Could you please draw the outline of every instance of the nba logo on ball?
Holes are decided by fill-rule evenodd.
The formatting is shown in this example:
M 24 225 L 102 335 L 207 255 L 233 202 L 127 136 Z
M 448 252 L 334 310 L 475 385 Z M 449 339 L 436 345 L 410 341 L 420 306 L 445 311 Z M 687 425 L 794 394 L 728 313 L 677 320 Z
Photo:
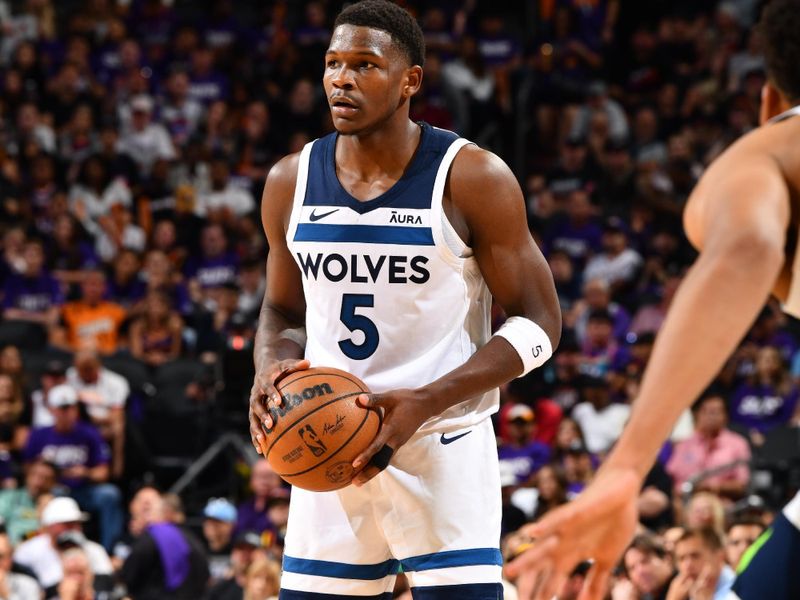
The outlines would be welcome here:
M 313 429 L 311 425 L 307 425 L 299 429 L 299 434 L 302 440 L 316 457 L 322 456 L 327 449 L 324 443 L 319 438 Z

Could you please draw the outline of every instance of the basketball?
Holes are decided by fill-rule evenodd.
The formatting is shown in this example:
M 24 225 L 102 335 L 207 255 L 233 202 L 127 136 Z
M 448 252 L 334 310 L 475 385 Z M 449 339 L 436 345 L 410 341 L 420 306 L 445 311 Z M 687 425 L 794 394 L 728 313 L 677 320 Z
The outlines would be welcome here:
M 292 373 L 277 382 L 276 388 L 282 397 L 282 406 L 270 408 L 274 427 L 265 430 L 267 437 L 266 457 L 278 475 L 291 484 L 310 491 L 331 491 L 347 486 L 353 478 L 352 461 L 372 442 L 380 427 L 381 420 L 378 411 L 365 409 L 355 402 L 360 393 L 369 393 L 367 386 L 352 374 L 333 368 L 321 367 Z

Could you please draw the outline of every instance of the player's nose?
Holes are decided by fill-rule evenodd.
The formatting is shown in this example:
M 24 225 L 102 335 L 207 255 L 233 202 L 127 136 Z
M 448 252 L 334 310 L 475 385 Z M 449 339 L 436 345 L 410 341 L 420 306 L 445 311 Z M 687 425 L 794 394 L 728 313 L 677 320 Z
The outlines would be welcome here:
M 352 70 L 348 69 L 345 64 L 343 65 L 331 74 L 330 79 L 331 83 L 335 88 L 340 89 L 349 90 L 354 88 L 354 83 Z

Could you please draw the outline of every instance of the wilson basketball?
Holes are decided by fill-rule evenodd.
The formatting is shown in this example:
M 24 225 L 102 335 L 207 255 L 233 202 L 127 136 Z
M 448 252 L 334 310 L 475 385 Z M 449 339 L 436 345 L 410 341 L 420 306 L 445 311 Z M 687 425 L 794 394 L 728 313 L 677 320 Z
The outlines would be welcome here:
M 319 367 L 293 373 L 278 381 L 276 388 L 282 397 L 282 406 L 271 408 L 273 427 L 265 430 L 267 437 L 267 458 L 275 471 L 285 480 L 293 485 L 312 491 L 331 491 L 347 486 L 353 478 L 352 461 L 372 442 L 380 427 L 380 417 L 377 411 L 365 409 L 356 403 L 357 395 L 370 392 L 366 385 L 353 375 L 338 369 Z

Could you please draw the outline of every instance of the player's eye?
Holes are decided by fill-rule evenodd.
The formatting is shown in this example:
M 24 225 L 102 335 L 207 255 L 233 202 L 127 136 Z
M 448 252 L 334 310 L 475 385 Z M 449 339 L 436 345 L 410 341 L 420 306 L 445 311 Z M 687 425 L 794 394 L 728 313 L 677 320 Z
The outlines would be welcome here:
M 326 67 L 329 68 L 336 68 L 338 65 L 338 61 L 334 60 L 335 59 L 331 59 L 326 62 Z
M 360 68 L 364 70 L 368 70 L 375 67 L 376 66 L 374 63 L 368 62 L 365 61 L 360 64 Z

